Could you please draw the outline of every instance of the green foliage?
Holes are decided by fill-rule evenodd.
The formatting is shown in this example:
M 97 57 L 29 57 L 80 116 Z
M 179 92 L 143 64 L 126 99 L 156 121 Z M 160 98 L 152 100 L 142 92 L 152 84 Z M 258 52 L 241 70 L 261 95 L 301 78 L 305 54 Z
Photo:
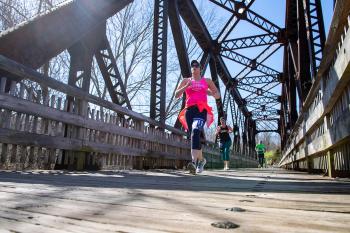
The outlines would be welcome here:
M 267 164 L 272 165 L 278 163 L 278 161 L 279 161 L 281 157 L 281 153 L 279 149 L 275 150 L 271 150 L 266 152 L 265 155 L 265 159 Z

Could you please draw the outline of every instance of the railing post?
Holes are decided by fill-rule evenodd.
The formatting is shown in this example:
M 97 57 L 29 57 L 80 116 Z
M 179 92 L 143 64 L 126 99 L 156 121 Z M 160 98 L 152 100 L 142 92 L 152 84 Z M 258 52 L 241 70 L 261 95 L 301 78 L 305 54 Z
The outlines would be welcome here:
M 311 156 L 306 156 L 307 162 L 307 167 L 308 173 L 312 173 L 313 171 L 313 160 Z
M 334 163 L 334 156 L 330 149 L 328 152 L 327 150 L 327 158 L 328 176 L 333 178 L 337 176 L 336 175 Z

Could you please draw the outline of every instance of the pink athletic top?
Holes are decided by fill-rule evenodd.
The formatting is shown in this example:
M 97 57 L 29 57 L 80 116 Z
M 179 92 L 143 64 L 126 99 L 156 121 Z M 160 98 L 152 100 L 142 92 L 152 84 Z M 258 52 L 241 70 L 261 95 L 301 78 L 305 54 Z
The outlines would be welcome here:
M 207 93 L 208 85 L 204 77 L 201 78 L 201 79 L 197 81 L 193 79 L 191 81 L 191 86 L 187 87 L 185 91 L 186 95 L 186 106 L 190 106 L 201 103 L 202 102 L 207 103 Z
M 186 130 L 188 130 L 188 126 L 186 120 L 185 114 L 188 107 L 196 105 L 201 113 L 203 110 L 207 110 L 207 119 L 206 123 L 209 128 L 210 124 L 214 121 L 214 115 L 212 111 L 212 109 L 207 103 L 207 93 L 208 85 L 205 78 L 203 76 L 200 80 L 196 81 L 193 79 L 191 80 L 192 84 L 191 86 L 187 87 L 185 91 L 186 95 L 186 105 L 184 109 L 180 112 L 179 116 L 179 120 L 182 124 Z

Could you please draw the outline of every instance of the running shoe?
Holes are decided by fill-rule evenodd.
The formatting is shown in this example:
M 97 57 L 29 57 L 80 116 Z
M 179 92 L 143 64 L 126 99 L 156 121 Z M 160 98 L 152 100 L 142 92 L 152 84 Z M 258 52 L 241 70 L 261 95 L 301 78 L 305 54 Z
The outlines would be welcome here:
M 196 172 L 199 173 L 203 172 L 205 164 L 206 164 L 206 160 L 204 157 L 203 160 L 198 162 L 198 166 L 197 167 Z
M 196 174 L 196 167 L 194 163 L 193 162 L 189 162 L 191 163 L 188 163 L 187 167 L 187 171 L 188 169 L 191 174 Z

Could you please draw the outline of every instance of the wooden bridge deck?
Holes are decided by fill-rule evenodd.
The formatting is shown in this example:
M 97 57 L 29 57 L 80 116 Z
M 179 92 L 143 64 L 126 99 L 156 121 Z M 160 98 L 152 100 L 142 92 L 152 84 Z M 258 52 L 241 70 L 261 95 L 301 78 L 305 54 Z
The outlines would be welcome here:
M 350 179 L 332 179 L 321 176 L 276 169 L 239 169 L 225 172 L 219 170 L 207 171 L 197 176 L 192 176 L 181 170 L 164 170 L 104 172 L 31 171 L 21 172 L 0 171 L 0 232 L 11 232 L 205 232 L 322 232 L 349 232 L 350 210 Z M 224 229 L 214 228 L 211 223 L 229 221 L 239 225 L 236 229 Z

